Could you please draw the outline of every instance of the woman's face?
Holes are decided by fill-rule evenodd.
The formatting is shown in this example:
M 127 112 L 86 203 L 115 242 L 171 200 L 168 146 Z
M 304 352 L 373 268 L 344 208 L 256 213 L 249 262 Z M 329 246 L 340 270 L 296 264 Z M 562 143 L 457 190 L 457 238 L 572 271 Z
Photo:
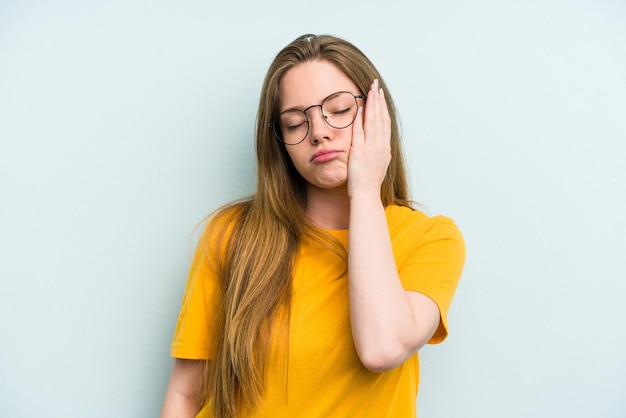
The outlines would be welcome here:
M 304 140 L 296 145 L 284 145 L 295 167 L 306 181 L 309 187 L 328 189 L 345 187 L 347 179 L 347 168 L 352 138 L 352 125 L 342 129 L 337 129 L 330 126 L 324 121 L 319 107 L 313 107 L 306 111 L 309 121 L 309 129 Z M 324 99 L 337 92 L 347 91 L 355 95 L 361 95 L 360 91 L 354 82 L 334 65 L 326 61 L 312 61 L 299 64 L 286 72 L 279 85 L 279 112 L 291 109 L 305 110 L 311 106 L 321 104 Z M 359 106 L 364 106 L 363 100 L 358 98 L 357 102 Z

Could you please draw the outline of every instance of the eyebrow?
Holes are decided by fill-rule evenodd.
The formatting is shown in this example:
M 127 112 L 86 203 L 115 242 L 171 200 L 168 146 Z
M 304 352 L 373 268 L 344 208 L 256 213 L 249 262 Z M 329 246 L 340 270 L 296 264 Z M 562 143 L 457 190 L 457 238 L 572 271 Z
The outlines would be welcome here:
M 282 112 L 290 110 L 298 110 L 302 111 L 312 105 L 296 105 L 283 109 L 279 109 L 279 112 L 283 113 Z M 326 96 L 317 103 L 316 105 L 320 105 L 325 99 L 326 98 L 331 96 L 329 95 L 330 96 Z M 334 94 L 333 92 L 331 95 Z

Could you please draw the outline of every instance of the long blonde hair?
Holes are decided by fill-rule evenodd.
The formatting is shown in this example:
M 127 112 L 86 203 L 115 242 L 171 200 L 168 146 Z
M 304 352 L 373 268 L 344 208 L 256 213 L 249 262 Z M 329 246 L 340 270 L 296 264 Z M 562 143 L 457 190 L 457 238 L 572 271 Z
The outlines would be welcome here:
M 306 198 L 304 181 L 293 165 L 283 145 L 274 136 L 270 124 L 277 112 L 279 104 L 279 85 L 284 74 L 296 65 L 314 60 L 328 61 L 336 66 L 355 82 L 364 95 L 374 79 L 378 79 L 386 98 L 392 122 L 391 133 L 391 162 L 381 188 L 381 200 L 385 206 L 392 204 L 410 206 L 406 176 L 395 107 L 383 79 L 368 58 L 351 43 L 333 36 L 302 35 L 279 52 L 269 68 L 262 87 L 256 123 L 257 190 L 253 197 L 226 206 L 217 212 L 209 222 L 202 243 L 220 277 L 223 292 L 214 325 L 215 335 L 211 338 L 218 343 L 216 357 L 207 362 L 203 392 L 205 401 L 210 403 L 215 418 L 236 417 L 242 410 L 254 410 L 262 395 L 271 339 L 288 339 L 288 324 L 276 324 L 279 318 L 287 322 L 292 288 L 292 271 L 299 242 L 303 236 L 311 237 L 345 258 L 345 249 L 324 231 L 312 225 L 305 215 Z M 283 308 L 287 315 L 277 315 Z

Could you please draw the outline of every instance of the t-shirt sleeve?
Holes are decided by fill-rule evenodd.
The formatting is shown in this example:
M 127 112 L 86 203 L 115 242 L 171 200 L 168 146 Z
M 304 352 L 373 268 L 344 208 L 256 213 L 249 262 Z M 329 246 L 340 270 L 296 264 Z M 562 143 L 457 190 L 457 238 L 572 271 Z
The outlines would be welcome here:
M 428 343 L 434 344 L 442 342 L 448 336 L 448 312 L 461 275 L 465 259 L 465 245 L 461 232 L 452 219 L 442 216 L 429 218 L 422 215 L 404 227 L 396 245 L 402 247 L 400 254 L 401 260 L 397 260 L 399 274 L 403 285 L 406 290 L 422 293 L 432 299 L 438 307 L 440 312 L 440 325 Z
M 214 359 L 217 346 L 213 330 L 216 310 L 221 302 L 221 294 L 219 288 L 219 278 L 213 267 L 214 264 L 208 262 L 206 254 L 208 250 L 204 236 L 197 248 L 189 272 L 185 291 L 171 347 L 171 355 L 176 358 L 191 359 Z

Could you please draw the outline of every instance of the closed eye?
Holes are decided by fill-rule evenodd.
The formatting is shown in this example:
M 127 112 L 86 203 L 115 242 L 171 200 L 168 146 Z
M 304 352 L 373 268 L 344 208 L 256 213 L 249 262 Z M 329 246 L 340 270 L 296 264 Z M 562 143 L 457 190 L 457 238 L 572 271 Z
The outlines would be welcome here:
M 350 107 L 343 110 L 335 111 L 330 114 L 335 115 L 340 115 L 345 114 L 351 111 L 353 109 Z
M 287 125 L 286 128 L 289 131 L 293 131 L 302 128 L 306 123 L 306 121 L 303 121 L 302 123 L 296 124 Z

